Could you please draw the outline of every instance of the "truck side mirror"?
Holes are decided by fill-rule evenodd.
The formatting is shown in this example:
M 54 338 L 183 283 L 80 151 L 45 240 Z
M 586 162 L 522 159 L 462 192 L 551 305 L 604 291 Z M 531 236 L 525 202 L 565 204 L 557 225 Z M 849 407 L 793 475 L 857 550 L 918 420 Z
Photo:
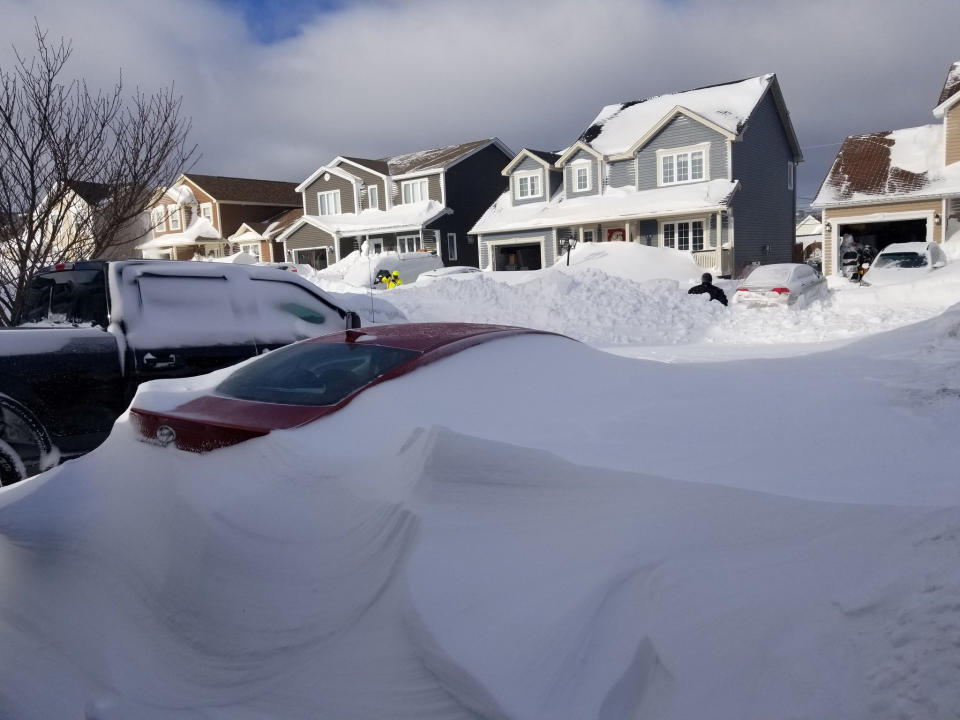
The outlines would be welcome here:
M 946 261 L 940 260 L 933 264 L 933 269 L 938 269 L 943 267 L 946 265 Z
M 360 315 L 353 311 L 347 311 L 345 315 L 346 329 L 356 329 L 361 328 L 361 320 Z

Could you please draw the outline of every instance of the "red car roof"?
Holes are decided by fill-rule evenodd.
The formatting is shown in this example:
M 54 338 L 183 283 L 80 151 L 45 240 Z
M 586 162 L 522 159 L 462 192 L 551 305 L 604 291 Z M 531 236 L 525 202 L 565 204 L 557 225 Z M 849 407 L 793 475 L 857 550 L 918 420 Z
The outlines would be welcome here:
M 341 331 L 317 337 L 303 342 L 331 343 L 350 342 L 369 342 L 374 344 L 417 351 L 425 353 L 450 344 L 484 335 L 538 333 L 538 331 L 511 326 L 487 324 L 465 323 L 411 323 L 374 326 L 355 330 Z

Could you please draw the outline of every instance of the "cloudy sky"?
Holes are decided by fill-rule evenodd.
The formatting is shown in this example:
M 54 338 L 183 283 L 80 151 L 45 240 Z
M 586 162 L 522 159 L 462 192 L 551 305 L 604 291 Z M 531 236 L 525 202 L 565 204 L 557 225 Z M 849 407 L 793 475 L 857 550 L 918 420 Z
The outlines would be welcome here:
M 497 135 L 511 148 L 561 149 L 574 140 L 603 105 L 776 71 L 807 161 L 800 167 L 799 205 L 813 197 L 842 139 L 849 134 L 927 124 L 950 63 L 960 58 L 956 35 L 956 0 L 738 0 L 325 0 L 125 0 L 2 0 L 0 64 L 9 65 L 12 46 L 30 52 L 34 19 L 56 36 L 72 38 L 75 52 L 69 70 L 96 85 L 109 85 L 122 69 L 125 82 L 148 90 L 174 82 L 193 121 L 193 138 L 202 152 L 197 172 L 299 181 L 337 154 L 377 157 Z

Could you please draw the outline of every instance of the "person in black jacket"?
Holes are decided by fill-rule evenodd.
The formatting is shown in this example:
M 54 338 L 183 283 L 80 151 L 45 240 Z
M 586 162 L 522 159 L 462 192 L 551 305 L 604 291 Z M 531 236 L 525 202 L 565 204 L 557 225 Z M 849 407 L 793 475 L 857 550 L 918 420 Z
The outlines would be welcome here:
M 688 294 L 701 294 L 706 293 L 710 295 L 710 301 L 717 300 L 725 306 L 728 304 L 727 298 L 723 290 L 717 287 L 712 284 L 712 276 L 708 271 L 701 276 L 701 284 L 692 287 L 688 290 Z

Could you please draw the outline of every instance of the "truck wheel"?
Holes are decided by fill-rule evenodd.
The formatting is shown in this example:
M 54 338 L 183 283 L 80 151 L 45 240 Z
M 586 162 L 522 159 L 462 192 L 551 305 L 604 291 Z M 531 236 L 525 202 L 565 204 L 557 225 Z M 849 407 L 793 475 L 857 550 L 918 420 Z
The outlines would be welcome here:
M 27 476 L 28 472 L 38 472 L 47 469 L 57 462 L 50 436 L 35 414 L 20 402 L 8 396 L 0 394 L 0 484 L 5 485 L 11 484 Z
M 23 464 L 15 451 L 4 441 L 0 439 L 0 487 L 6 486 L 14 483 L 26 477 L 26 471 Z

